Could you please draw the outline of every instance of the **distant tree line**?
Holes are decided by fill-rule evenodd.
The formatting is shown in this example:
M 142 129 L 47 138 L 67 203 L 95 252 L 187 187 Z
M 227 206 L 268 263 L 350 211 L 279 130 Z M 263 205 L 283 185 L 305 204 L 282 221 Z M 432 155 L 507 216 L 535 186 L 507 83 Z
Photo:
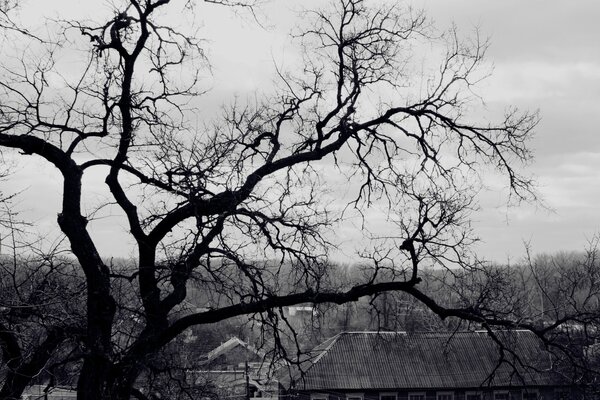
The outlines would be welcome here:
M 424 290 L 433 298 L 456 307 L 471 308 L 492 318 L 516 320 L 515 329 L 530 326 L 536 331 L 549 332 L 544 340 L 565 375 L 591 389 L 597 389 L 600 354 L 600 266 L 598 262 L 598 242 L 594 241 L 587 251 L 526 256 L 522 261 L 509 265 L 482 264 L 469 270 L 428 269 L 423 272 Z M 351 303 L 335 306 L 303 304 L 313 309 L 292 315 L 283 309 L 280 316 L 286 323 L 264 327 L 262 318 L 253 317 L 233 319 L 212 325 L 193 327 L 154 357 L 146 361 L 136 392 L 139 396 L 158 395 L 174 398 L 192 395 L 209 395 L 215 391 L 209 381 L 191 380 L 189 371 L 202 369 L 203 356 L 231 336 L 239 337 L 260 348 L 272 356 L 277 343 L 292 360 L 297 351 L 307 351 L 327 338 L 343 331 L 442 331 L 495 329 L 484 323 L 466 322 L 458 318 L 442 319 L 414 298 L 403 293 L 385 292 Z M 83 325 L 85 286 L 75 261 L 60 255 L 39 252 L 26 257 L 3 254 L 0 260 L 0 339 L 2 346 L 0 369 L 0 394 L 7 399 L 34 383 L 52 386 L 74 386 L 79 373 L 85 350 Z M 115 297 L 118 301 L 118 321 L 113 332 L 113 340 L 118 346 L 127 347 L 141 324 L 141 318 L 135 296 L 130 296 L 136 281 L 123 279 Z M 366 266 L 334 264 L 329 267 L 331 285 L 340 286 L 351 285 L 365 273 Z M 204 296 L 205 291 L 190 289 L 190 303 L 179 311 L 184 315 L 211 305 L 215 300 Z M 132 271 L 130 262 L 114 262 L 114 269 L 124 276 Z

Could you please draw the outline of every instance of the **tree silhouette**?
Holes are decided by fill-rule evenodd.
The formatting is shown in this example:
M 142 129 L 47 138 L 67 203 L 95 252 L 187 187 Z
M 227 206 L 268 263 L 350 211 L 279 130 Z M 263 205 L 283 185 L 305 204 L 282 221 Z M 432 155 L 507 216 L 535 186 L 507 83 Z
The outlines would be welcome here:
M 57 221 L 83 274 L 86 287 L 86 323 L 77 395 L 83 399 L 128 399 L 147 360 L 187 328 L 248 314 L 262 321 L 266 330 L 286 323 L 281 308 L 300 303 L 345 303 L 386 291 L 401 291 L 413 296 L 443 318 L 451 316 L 482 322 L 489 318 L 473 308 L 445 308 L 419 289 L 421 265 L 469 266 L 468 248 L 473 239 L 467 223 L 481 165 L 491 166 L 506 176 L 512 195 L 521 198 L 531 196 L 531 182 L 517 171 L 518 164 L 531 158 L 526 144 L 538 116 L 510 109 L 499 123 L 480 123 L 468 117 L 473 85 L 482 77 L 479 71 L 487 45 L 477 40 L 464 44 L 454 31 L 438 36 L 421 13 L 395 6 L 371 9 L 360 0 L 337 0 L 330 10 L 307 12 L 303 19 L 309 24 L 295 36 L 306 52 L 302 69 L 296 74 L 279 73 L 280 86 L 274 95 L 226 108 L 223 116 L 199 126 L 191 103 L 203 94 L 198 79 L 205 60 L 202 42 L 193 34 L 168 25 L 167 13 L 193 11 L 193 2 L 180 4 L 167 0 L 129 0 L 116 3 L 113 16 L 103 21 L 59 21 L 61 39 L 38 42 L 35 54 L 25 53 L 17 63 L 5 62 L 0 81 L 0 147 L 18 150 L 23 157 L 39 156 L 62 175 L 62 204 Z M 359 279 L 344 286 L 332 284 L 328 271 L 327 255 L 345 211 L 329 207 L 322 183 L 321 161 L 328 163 L 327 174 L 335 174 L 356 185 L 346 208 L 365 212 L 382 200 L 398 230 L 392 237 L 376 238 L 373 252 L 361 254 L 372 266 Z M 102 171 L 113 202 L 124 212 L 137 257 L 135 269 L 121 270 L 106 261 L 111 255 L 100 253 L 87 225 L 91 216 L 84 211 L 85 188 L 81 179 L 92 171 Z M 423 42 L 447 45 L 437 71 L 415 78 L 407 65 L 413 48 Z M 192 284 L 207 300 L 207 308 L 186 310 L 186 297 Z M 114 290 L 124 281 L 131 283 L 135 302 L 119 300 Z M 65 70 L 60 55 L 73 50 L 82 58 L 73 69 Z M 132 314 L 126 341 L 116 325 L 123 310 Z M 488 323 L 512 327 L 510 320 L 491 317 Z M 251 3 L 211 1 L 215 4 L 252 7 Z

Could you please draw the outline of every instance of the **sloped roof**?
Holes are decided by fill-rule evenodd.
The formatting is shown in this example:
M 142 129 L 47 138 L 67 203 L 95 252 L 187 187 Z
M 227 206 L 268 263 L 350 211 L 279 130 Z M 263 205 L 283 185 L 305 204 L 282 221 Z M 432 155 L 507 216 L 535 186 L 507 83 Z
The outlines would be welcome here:
M 239 346 L 244 348 L 258 357 L 264 358 L 265 354 L 264 351 L 257 349 L 236 337 L 233 337 L 228 340 L 212 350 L 207 354 L 207 359 L 202 363 L 206 364 L 211 362 L 220 356 L 229 352 L 233 349 Z
M 77 394 L 75 388 L 59 387 L 48 387 L 48 385 L 33 385 L 24 390 L 22 397 L 23 399 L 32 400 L 44 399 L 53 400 L 71 400 L 76 398 Z
M 533 333 L 525 331 L 505 331 L 494 333 L 502 342 L 505 350 L 485 332 L 404 333 L 398 332 L 347 332 L 336 335 L 315 348 L 301 364 L 302 373 L 295 374 L 295 390 L 352 389 L 423 389 L 495 387 L 545 385 L 558 384 L 557 375 L 550 370 L 552 365 L 549 355 Z

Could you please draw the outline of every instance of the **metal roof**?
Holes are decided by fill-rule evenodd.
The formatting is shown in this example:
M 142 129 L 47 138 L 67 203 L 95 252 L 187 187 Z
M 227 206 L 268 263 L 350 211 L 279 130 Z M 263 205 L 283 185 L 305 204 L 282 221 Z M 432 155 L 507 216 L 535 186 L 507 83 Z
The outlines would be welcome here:
M 211 362 L 222 354 L 226 353 L 239 346 L 244 348 L 258 357 L 264 358 L 265 354 L 264 351 L 258 349 L 248 344 L 242 340 L 236 337 L 233 337 L 228 340 L 212 350 L 207 354 L 207 362 Z
M 296 390 L 353 389 L 409 389 L 476 388 L 484 386 L 502 387 L 515 386 L 536 386 L 558 384 L 557 375 L 551 371 L 551 358 L 535 335 L 526 331 L 503 331 L 493 333 L 502 345 L 486 333 L 478 332 L 413 333 L 391 332 L 347 332 L 336 335 L 315 348 L 303 362 L 294 380 Z

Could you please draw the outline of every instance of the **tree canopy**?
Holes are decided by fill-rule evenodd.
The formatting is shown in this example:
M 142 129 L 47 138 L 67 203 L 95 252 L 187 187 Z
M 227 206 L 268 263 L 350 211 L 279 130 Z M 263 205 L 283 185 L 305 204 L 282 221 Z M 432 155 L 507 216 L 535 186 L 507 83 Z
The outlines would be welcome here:
M 442 318 L 455 317 L 505 328 L 528 324 L 475 307 L 441 304 L 421 289 L 423 267 L 468 268 L 479 264 L 469 249 L 475 238 L 468 221 L 485 169 L 502 173 L 512 196 L 520 200 L 533 196 L 531 181 L 519 168 L 532 157 L 527 142 L 538 120 L 536 114 L 510 109 L 500 120 L 487 122 L 470 113 L 479 99 L 472 89 L 486 74 L 483 63 L 487 43 L 476 38 L 464 42 L 455 30 L 438 33 L 422 13 L 400 5 L 379 5 L 360 0 L 338 0 L 321 10 L 306 11 L 292 41 L 303 51 L 302 65 L 290 71 L 279 70 L 275 87 L 248 100 L 232 99 L 217 116 L 198 121 L 197 99 L 211 96 L 201 78 L 210 63 L 200 32 L 173 22 L 187 14 L 206 19 L 195 3 L 164 0 L 125 0 L 111 3 L 111 14 L 103 19 L 47 20 L 48 39 L 12 24 L 3 24 L 5 36 L 31 42 L 26 49 L 7 47 L 0 78 L 0 145 L 5 153 L 15 149 L 22 158 L 39 157 L 61 174 L 62 202 L 56 219 L 85 282 L 85 332 L 80 333 L 82 366 L 78 378 L 78 396 L 87 399 L 129 399 L 147 360 L 189 327 L 249 314 L 276 334 L 285 323 L 281 308 L 302 303 L 346 303 L 383 292 L 400 291 L 413 297 Z M 103 175 L 111 199 L 125 217 L 136 265 L 125 268 L 110 261 L 111 253 L 101 253 L 88 224 L 94 215 L 84 203 L 88 195 L 82 179 L 92 172 Z M 396 230 L 385 238 L 362 229 L 363 240 L 372 244 L 356 256 L 369 265 L 358 278 L 341 284 L 331 278 L 329 253 L 336 245 L 349 212 L 370 218 L 369 209 L 383 209 Z M 333 176 L 349 184 L 345 199 L 332 196 L 327 178 Z M 423 46 L 432 48 L 436 69 L 416 69 Z M 191 310 L 186 298 L 192 287 L 206 302 Z M 255 9 L 252 3 L 206 0 L 213 5 Z M 125 310 L 135 323 L 119 328 Z M 128 296 L 116 296 L 126 284 Z

